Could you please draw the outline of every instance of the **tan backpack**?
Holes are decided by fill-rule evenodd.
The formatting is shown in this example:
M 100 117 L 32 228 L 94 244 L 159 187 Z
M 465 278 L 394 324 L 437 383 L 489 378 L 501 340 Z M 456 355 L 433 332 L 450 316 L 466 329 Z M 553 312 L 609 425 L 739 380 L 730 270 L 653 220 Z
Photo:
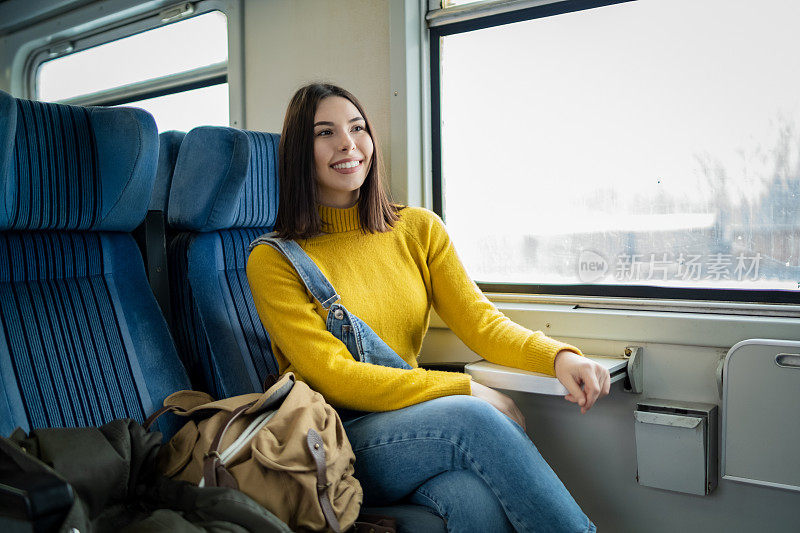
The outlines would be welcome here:
M 169 411 L 190 419 L 159 452 L 158 467 L 165 476 L 205 486 L 224 486 L 237 488 L 265 507 L 295 531 L 345 531 L 355 523 L 363 498 L 361 486 L 353 476 L 355 457 L 338 414 L 321 395 L 295 379 L 293 373 L 286 373 L 263 394 L 253 393 L 216 401 L 206 393 L 194 391 L 179 391 L 166 398 L 162 409 L 153 414 L 145 424 L 147 428 L 161 413 Z

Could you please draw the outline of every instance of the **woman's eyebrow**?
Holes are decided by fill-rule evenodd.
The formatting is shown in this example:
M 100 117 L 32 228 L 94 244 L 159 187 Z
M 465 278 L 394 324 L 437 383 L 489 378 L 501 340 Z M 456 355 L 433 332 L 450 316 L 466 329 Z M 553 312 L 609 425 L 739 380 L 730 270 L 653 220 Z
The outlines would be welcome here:
M 319 126 L 334 126 L 334 123 L 329 121 L 319 121 L 314 124 L 314 127 Z M 348 123 L 351 123 L 359 121 L 366 121 L 360 115 L 349 120 Z

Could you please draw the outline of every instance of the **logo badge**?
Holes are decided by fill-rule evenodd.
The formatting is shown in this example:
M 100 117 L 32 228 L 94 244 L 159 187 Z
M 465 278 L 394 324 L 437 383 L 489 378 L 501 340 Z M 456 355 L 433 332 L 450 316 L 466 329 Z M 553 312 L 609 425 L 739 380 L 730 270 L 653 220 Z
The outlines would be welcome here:
M 579 256 L 578 265 L 578 276 L 581 281 L 585 283 L 591 283 L 603 278 L 608 271 L 609 264 L 603 256 L 591 250 L 583 250 Z

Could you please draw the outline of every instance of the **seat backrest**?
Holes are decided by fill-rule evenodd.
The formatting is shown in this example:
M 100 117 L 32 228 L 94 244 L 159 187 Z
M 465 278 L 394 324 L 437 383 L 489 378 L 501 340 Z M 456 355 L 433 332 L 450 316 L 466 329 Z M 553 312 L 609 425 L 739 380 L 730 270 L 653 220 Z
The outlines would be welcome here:
M 169 245 L 173 322 L 173 330 L 179 352 L 196 388 L 201 388 L 218 398 L 261 390 L 265 377 L 278 371 L 267 334 L 256 311 L 246 274 L 247 249 L 250 242 L 259 235 L 272 230 L 277 213 L 277 157 L 278 135 L 219 127 L 206 126 L 191 130 L 181 144 L 169 196 L 168 213 L 169 232 L 176 232 Z
M 130 417 L 140 422 L 160 405 L 168 394 L 190 386 L 163 318 L 149 288 L 139 250 L 130 233 L 144 218 L 153 184 L 158 147 L 157 132 L 153 118 L 143 110 L 127 108 L 89 108 L 25 101 L 0 93 L 0 434 L 7 435 L 17 426 L 26 429 L 99 425 L 116 418 Z
M 186 136 L 186 132 L 171 130 L 160 133 L 158 137 L 159 141 L 158 160 L 156 176 L 149 204 L 148 211 L 154 211 L 163 213 L 166 218 L 168 199 L 176 163 L 181 143 Z

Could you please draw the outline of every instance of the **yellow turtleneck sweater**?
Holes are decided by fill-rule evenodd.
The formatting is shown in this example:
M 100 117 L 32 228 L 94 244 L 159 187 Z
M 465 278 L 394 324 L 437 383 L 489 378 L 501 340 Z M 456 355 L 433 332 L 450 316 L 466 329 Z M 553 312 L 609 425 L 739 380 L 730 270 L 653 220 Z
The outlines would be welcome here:
M 280 372 L 292 371 L 335 406 L 367 411 L 393 410 L 443 396 L 470 393 L 470 377 L 465 374 L 419 369 L 416 360 L 429 324 L 431 305 L 455 334 L 473 351 L 493 363 L 554 375 L 554 358 L 558 351 L 565 349 L 581 354 L 578 349 L 517 325 L 501 313 L 485 297 L 467 274 L 456 253 L 442 222 L 434 213 L 422 208 L 408 207 L 399 212 L 400 218 L 391 231 L 364 235 L 360 229 L 357 208 L 339 209 L 320 206 L 325 234 L 298 242 L 334 286 L 346 308 L 368 324 L 393 350 L 412 366 L 412 370 L 383 367 L 355 361 L 344 344 L 327 331 L 325 325 L 327 314 L 308 292 L 294 269 L 281 253 L 268 245 L 258 245 L 252 252 L 247 263 L 247 274 L 258 313 L 269 335 Z

